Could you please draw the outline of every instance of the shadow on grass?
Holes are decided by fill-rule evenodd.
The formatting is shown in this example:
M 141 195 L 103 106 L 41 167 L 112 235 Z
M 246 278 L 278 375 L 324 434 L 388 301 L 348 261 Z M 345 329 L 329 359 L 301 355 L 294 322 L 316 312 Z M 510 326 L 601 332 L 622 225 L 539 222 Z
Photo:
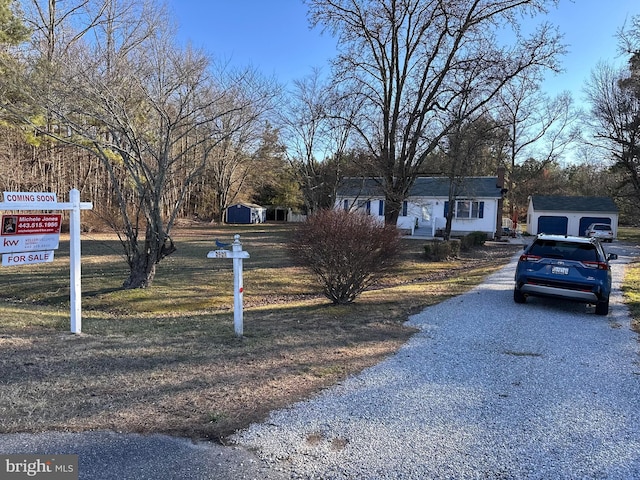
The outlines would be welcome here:
M 143 433 L 153 432 L 220 440 L 237 429 L 265 418 L 269 412 L 311 395 L 392 355 L 415 331 L 403 325 L 408 316 L 426 306 L 460 292 L 492 270 L 482 268 L 495 260 L 480 259 L 464 266 L 451 264 L 433 265 L 424 262 L 421 242 L 407 241 L 403 253 L 404 267 L 380 288 L 366 292 L 351 306 L 332 306 L 320 293 L 311 276 L 293 265 L 286 246 L 292 227 L 264 226 L 256 228 L 196 228 L 173 235 L 179 250 L 160 264 L 153 288 L 123 291 L 120 286 L 127 272 L 112 243 L 83 241 L 83 335 L 69 334 L 68 261 L 60 254 L 52 264 L 40 265 L 9 273 L 13 286 L 2 294 L 6 301 L 0 304 L 3 328 L 0 337 L 0 409 L 3 413 L 2 432 L 57 430 L 112 430 Z M 212 249 L 215 238 L 225 241 L 240 232 L 244 247 L 252 256 L 246 261 L 244 339 L 234 337 L 231 262 L 206 260 L 206 252 Z M 37 303 L 49 298 L 47 305 Z
M 279 322 L 272 321 L 278 309 L 250 312 L 246 317 L 247 338 L 235 339 L 230 315 L 224 313 L 150 319 L 134 317 L 111 319 L 86 316 L 84 324 L 86 333 L 78 336 L 60 332 L 59 318 L 46 328 L 14 329 L 0 337 L 0 350 L 6 360 L 0 366 L 0 403 L 4 413 L 3 432 L 17 431 L 111 429 L 141 433 L 160 432 L 197 438 L 220 439 L 238 429 L 265 418 L 268 412 L 309 396 L 318 390 L 381 360 L 406 340 L 412 331 L 397 324 L 360 321 L 346 324 L 334 309 L 322 305 L 291 309 L 301 315 L 279 315 Z

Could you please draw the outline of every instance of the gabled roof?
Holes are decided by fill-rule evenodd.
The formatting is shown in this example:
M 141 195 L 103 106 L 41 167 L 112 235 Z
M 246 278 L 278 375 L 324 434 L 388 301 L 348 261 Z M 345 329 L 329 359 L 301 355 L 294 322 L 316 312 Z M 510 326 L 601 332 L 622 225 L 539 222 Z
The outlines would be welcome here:
M 464 177 L 457 180 L 456 197 L 482 198 L 500 198 L 502 194 L 501 188 L 497 186 L 498 177 Z M 337 197 L 362 198 L 384 197 L 384 192 L 378 179 L 372 178 L 358 178 L 351 177 L 345 178 L 337 190 Z M 448 197 L 450 181 L 447 177 L 417 177 L 409 193 L 409 197 Z
M 535 211 L 554 211 L 577 212 L 598 212 L 617 213 L 619 210 L 613 200 L 609 197 L 564 196 L 532 196 L 531 200 Z
M 348 177 L 342 179 L 337 189 L 337 196 L 344 197 L 350 197 L 367 198 L 384 196 L 383 190 L 377 179 L 361 177 Z
M 499 198 L 502 196 L 501 187 L 498 186 L 498 177 L 491 176 L 485 177 L 464 177 L 455 180 L 456 184 L 455 192 L 457 197 L 467 197 L 471 198 L 480 197 L 486 197 Z M 427 197 L 448 197 L 450 181 L 445 177 L 419 177 L 416 180 L 410 192 L 410 196 Z

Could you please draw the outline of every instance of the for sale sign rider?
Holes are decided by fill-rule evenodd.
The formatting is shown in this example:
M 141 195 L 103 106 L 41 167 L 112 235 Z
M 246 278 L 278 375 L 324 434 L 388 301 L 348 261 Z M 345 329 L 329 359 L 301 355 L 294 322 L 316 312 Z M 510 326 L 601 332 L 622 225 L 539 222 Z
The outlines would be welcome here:
M 61 214 L 4 214 L 1 219 L 0 242 L 0 250 L 2 254 L 2 266 L 48 262 L 53 261 L 53 250 L 58 249 L 61 220 Z

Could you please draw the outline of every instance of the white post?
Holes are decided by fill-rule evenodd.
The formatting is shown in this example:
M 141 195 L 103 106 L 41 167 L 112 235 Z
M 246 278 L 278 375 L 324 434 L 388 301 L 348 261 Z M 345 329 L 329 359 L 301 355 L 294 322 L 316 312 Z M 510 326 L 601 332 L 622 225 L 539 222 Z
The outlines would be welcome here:
M 243 337 L 243 264 L 242 259 L 250 257 L 248 252 L 242 250 L 242 245 L 240 241 L 240 235 L 236 234 L 234 237 L 234 241 L 231 245 L 232 251 L 221 249 L 208 252 L 207 258 L 224 259 L 229 258 L 233 259 L 233 270 L 234 280 L 233 284 L 234 292 L 234 325 L 235 335 L 239 337 Z M 221 247 L 226 245 L 218 242 L 215 242 Z
M 234 291 L 234 330 L 237 337 L 243 337 L 243 260 L 239 253 L 233 256 Z M 242 252 L 242 245 L 240 241 L 240 235 L 236 234 L 232 246 L 232 252 Z
M 39 193 L 23 192 L 5 192 L 5 201 L 0 203 L 0 211 L 9 210 L 24 210 L 28 211 L 41 210 L 61 210 L 70 211 L 70 313 L 71 333 L 81 333 L 81 278 L 80 227 L 80 210 L 93 208 L 93 204 L 89 202 L 80 202 L 80 195 L 78 189 L 72 189 L 69 193 L 70 202 L 57 202 L 54 194 L 43 192 Z M 26 198 L 19 201 L 7 201 L 7 195 L 14 197 Z M 44 196 L 45 200 L 36 200 Z M 57 240 L 55 248 L 57 248 Z
M 81 333 L 82 326 L 81 313 L 81 251 L 80 228 L 80 192 L 76 189 L 70 190 L 70 201 L 72 208 L 70 212 L 70 315 L 71 333 Z

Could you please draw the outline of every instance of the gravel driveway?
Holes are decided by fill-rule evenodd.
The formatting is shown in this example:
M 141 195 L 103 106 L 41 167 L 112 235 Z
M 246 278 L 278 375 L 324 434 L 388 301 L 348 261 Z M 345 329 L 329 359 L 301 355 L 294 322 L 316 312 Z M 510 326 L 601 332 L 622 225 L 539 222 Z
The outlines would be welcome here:
M 640 363 L 638 335 L 631 331 L 627 309 L 622 303 L 620 287 L 624 266 L 633 251 L 616 244 L 605 248 L 621 256 L 614 264 L 614 292 L 608 317 L 595 316 L 593 307 L 545 299 L 529 299 L 525 305 L 514 304 L 512 295 L 515 259 L 481 286 L 467 294 L 429 308 L 411 318 L 409 323 L 421 329 L 395 356 L 315 398 L 275 413 L 265 423 L 254 425 L 234 438 L 239 444 L 254 450 L 274 468 L 292 478 L 346 479 L 640 479 Z
M 595 316 L 593 307 L 533 298 L 521 306 L 512 301 L 514 261 L 471 292 L 430 308 L 411 318 L 410 323 L 421 329 L 396 355 L 310 400 L 274 413 L 267 422 L 254 425 L 234 437 L 239 446 L 225 447 L 162 436 L 123 435 L 112 432 L 22 434 L 0 435 L 0 453 L 78 454 L 81 480 L 146 479 L 204 480 L 209 479 L 369 479 L 640 479 L 640 345 L 637 334 L 631 331 L 629 317 L 619 292 L 624 266 L 640 249 L 625 248 L 616 243 L 605 248 L 622 256 L 614 264 L 614 289 L 608 317 Z

